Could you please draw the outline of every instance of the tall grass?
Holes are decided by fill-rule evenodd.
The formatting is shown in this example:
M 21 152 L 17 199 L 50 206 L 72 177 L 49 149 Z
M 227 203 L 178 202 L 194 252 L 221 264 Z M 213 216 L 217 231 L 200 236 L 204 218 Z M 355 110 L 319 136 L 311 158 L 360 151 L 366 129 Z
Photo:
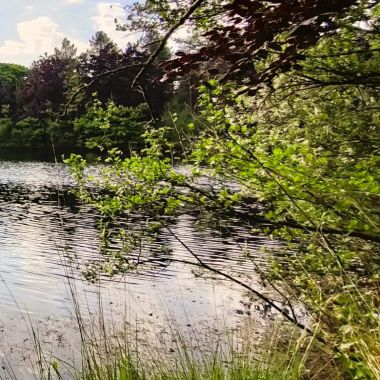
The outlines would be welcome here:
M 116 336 L 104 335 L 105 331 L 99 331 L 99 335 L 95 338 L 94 336 L 86 343 L 82 352 L 83 358 L 83 366 L 81 371 L 77 376 L 77 380 L 206 380 L 291 380 L 300 379 L 300 362 L 299 355 L 290 352 L 286 354 L 278 352 L 274 346 L 259 355 L 252 352 L 246 351 L 240 352 L 233 347 L 222 348 L 222 345 L 211 348 L 207 353 L 195 352 L 186 341 L 186 337 L 179 335 L 174 349 L 169 350 L 164 346 L 140 346 L 138 341 L 133 342 L 126 339 L 129 334 Z
M 213 336 L 205 350 L 201 348 L 205 346 L 204 338 L 197 333 L 183 331 L 168 318 L 168 328 L 174 340 L 158 343 L 143 335 L 127 318 L 112 323 L 107 317 L 99 291 L 98 314 L 92 315 L 81 302 L 75 270 L 68 259 L 62 254 L 63 266 L 66 271 L 66 277 L 72 301 L 72 311 L 79 337 L 79 360 L 75 363 L 68 363 L 54 357 L 45 351 L 39 335 L 30 322 L 37 360 L 35 368 L 35 378 L 41 380 L 188 380 L 279 380 L 320 379 L 327 380 L 326 373 L 336 373 L 333 363 L 328 361 L 322 366 L 319 356 L 311 366 L 309 358 L 314 341 L 278 321 L 273 323 L 262 344 L 258 347 L 255 335 L 245 332 L 244 336 L 225 328 L 221 337 Z M 203 339 L 202 343 L 193 343 L 198 339 Z
M 167 328 L 170 332 L 168 341 L 158 342 L 146 336 L 130 321 L 124 319 L 118 322 L 109 322 L 102 307 L 103 301 L 99 296 L 98 314 L 89 318 L 87 313 L 83 314 L 74 277 L 71 272 L 67 275 L 72 300 L 74 314 L 80 338 L 80 363 L 76 368 L 75 373 L 66 374 L 64 379 L 83 380 L 241 380 L 293 380 L 300 379 L 304 367 L 303 358 L 297 345 L 296 334 L 284 345 L 282 337 L 282 327 L 274 321 L 272 331 L 259 351 L 255 336 L 248 331 L 241 335 L 222 326 L 217 327 L 224 329 L 222 335 L 205 338 L 192 330 L 184 331 L 168 317 Z M 55 365 L 54 372 L 57 376 L 61 376 Z
M 300 331 L 278 321 L 273 322 L 261 344 L 258 346 L 254 335 L 248 332 L 243 336 L 237 335 L 226 328 L 223 337 L 214 337 L 205 351 L 204 344 L 193 344 L 192 340 L 203 339 L 196 335 L 189 336 L 178 327 L 168 320 L 168 326 L 174 341 L 158 343 L 146 337 L 141 337 L 142 333 L 126 319 L 116 322 L 109 322 L 103 309 L 103 302 L 99 291 L 98 314 L 91 316 L 85 305 L 81 304 L 75 274 L 70 262 L 63 262 L 71 295 L 73 315 L 79 335 L 79 361 L 74 364 L 64 362 L 46 353 L 37 330 L 31 328 L 37 358 L 36 379 L 45 380 L 61 379 L 68 380 L 246 380 L 327 380 L 352 379 L 344 375 L 345 370 L 340 367 L 341 363 L 336 363 L 334 355 L 326 349 L 312 337 L 303 335 Z M 355 348 L 374 374 L 373 379 L 380 379 L 380 328 L 364 334 L 362 330 L 357 334 Z

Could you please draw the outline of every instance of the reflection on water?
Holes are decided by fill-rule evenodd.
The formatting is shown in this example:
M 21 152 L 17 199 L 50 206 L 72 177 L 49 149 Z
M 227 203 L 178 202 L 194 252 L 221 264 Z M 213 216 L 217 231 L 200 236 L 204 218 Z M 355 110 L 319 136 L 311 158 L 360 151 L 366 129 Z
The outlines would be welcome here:
M 29 162 L 12 162 L 0 161 L 0 273 L 3 281 L 0 285 L 0 319 L 4 321 L 17 314 L 19 308 L 28 312 L 34 319 L 58 318 L 62 320 L 69 320 L 72 308 L 67 276 L 73 277 L 79 300 L 85 310 L 96 313 L 99 303 L 99 291 L 107 302 L 103 304 L 104 311 L 120 316 L 124 312 L 127 304 L 129 312 L 156 323 L 169 314 L 177 319 L 199 324 L 208 319 L 213 319 L 223 305 L 223 313 L 236 317 L 249 311 L 242 310 L 240 289 L 214 279 L 194 275 L 192 268 L 180 263 L 159 266 L 156 270 L 146 270 L 138 274 L 133 273 L 111 280 L 104 277 L 98 285 L 87 284 L 82 278 L 81 271 L 86 262 L 99 256 L 99 244 L 96 214 L 76 200 L 68 191 L 74 184 L 65 167 L 60 164 Z M 171 230 L 189 247 L 209 263 L 236 273 L 246 272 L 252 285 L 257 285 L 252 263 L 242 258 L 242 249 L 248 249 L 256 258 L 256 264 L 264 263 L 262 248 L 269 247 L 274 243 L 258 237 L 252 237 L 242 228 L 235 227 L 240 243 L 218 231 L 196 228 L 194 217 L 182 216 Z M 188 259 L 189 255 L 183 245 L 168 232 L 163 232 L 160 238 L 172 251 L 176 259 Z M 69 264 L 67 258 L 67 252 L 76 257 L 75 261 Z

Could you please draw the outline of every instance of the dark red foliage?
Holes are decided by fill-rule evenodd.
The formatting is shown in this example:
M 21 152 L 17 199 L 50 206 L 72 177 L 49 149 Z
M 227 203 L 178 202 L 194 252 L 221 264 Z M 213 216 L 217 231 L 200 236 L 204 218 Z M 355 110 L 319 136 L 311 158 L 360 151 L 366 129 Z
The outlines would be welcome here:
M 17 100 L 19 108 L 20 117 L 26 117 L 31 116 L 41 119 L 55 113 L 59 112 L 66 99 L 65 94 L 67 90 L 67 84 L 65 75 L 70 61 L 53 55 L 43 57 L 33 63 L 32 67 L 22 87 L 17 90 Z
M 181 52 L 177 53 L 177 57 L 163 64 L 168 80 L 187 75 L 190 71 L 199 69 L 200 65 L 205 63 L 214 70 L 213 63 L 223 63 L 223 69 L 220 73 L 223 80 L 234 80 L 245 84 L 251 89 L 263 83 L 270 83 L 277 74 L 289 70 L 300 59 L 302 50 L 313 45 L 325 34 L 334 32 L 337 28 L 335 20 L 343 15 L 358 0 L 294 0 L 274 1 L 252 0 L 235 0 L 225 5 L 224 23 L 208 31 L 204 35 L 207 39 L 207 44 L 196 52 L 188 54 Z M 275 53 L 262 71 L 255 71 L 255 63 L 266 59 L 269 53 Z M 285 36 L 280 40 L 279 35 Z

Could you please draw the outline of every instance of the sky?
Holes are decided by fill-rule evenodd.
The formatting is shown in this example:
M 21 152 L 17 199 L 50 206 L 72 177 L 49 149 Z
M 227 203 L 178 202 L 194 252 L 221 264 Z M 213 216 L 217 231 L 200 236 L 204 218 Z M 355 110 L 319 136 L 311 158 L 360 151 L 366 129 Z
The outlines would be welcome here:
M 122 0 L 122 2 L 103 0 L 0 0 L 0 12 L 2 19 L 0 29 L 0 62 L 7 63 L 15 63 L 29 66 L 33 61 L 46 52 L 52 53 L 55 47 L 60 47 L 62 40 L 66 37 L 77 46 L 79 52 L 86 50 L 90 38 L 99 30 L 103 30 L 122 48 L 133 38 L 125 33 L 116 31 L 114 19 L 124 20 L 126 13 L 122 7 L 132 3 L 132 0 Z

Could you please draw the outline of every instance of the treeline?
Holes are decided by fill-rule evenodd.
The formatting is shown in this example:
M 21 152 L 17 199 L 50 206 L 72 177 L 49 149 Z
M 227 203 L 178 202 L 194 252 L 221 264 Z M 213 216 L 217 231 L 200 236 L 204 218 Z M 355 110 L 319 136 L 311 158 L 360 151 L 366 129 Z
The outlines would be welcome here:
M 31 65 L 30 69 L 16 64 L 0 64 L 0 147 L 45 147 L 53 144 L 57 147 L 70 149 L 82 147 L 93 148 L 101 141 L 102 145 L 114 145 L 124 148 L 140 144 L 146 121 L 161 116 L 172 91 L 170 84 L 160 82 L 163 72 L 158 63 L 151 65 L 139 82 L 139 87 L 132 88 L 133 79 L 151 54 L 154 44 L 146 41 L 146 49 L 131 45 L 122 51 L 105 33 L 100 31 L 91 39 L 89 49 L 78 56 L 76 47 L 67 39 L 63 40 L 61 47 L 55 49 L 54 54 L 42 56 Z M 169 50 L 164 50 L 161 59 L 167 59 L 170 55 Z

